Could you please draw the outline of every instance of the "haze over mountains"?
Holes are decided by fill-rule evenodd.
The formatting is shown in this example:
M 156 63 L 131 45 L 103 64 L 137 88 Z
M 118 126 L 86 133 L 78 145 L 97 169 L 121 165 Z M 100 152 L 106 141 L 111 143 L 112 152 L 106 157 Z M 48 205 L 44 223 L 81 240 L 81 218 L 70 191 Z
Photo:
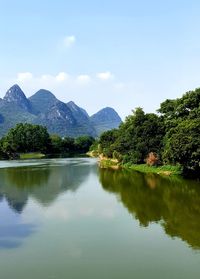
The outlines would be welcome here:
M 104 108 L 95 114 L 91 116 L 82 108 L 78 106 L 72 101 L 65 103 L 57 99 L 49 90 L 41 89 L 29 98 L 26 98 L 25 94 L 18 85 L 13 85 L 6 93 L 3 99 L 0 99 L 0 136 L 5 135 L 9 129 L 13 127 L 18 123 L 31 123 L 46 126 L 50 134 L 57 134 L 61 136 L 65 136 L 76 137 L 82 135 L 89 135 L 95 137 L 99 136 L 104 131 L 118 127 L 121 122 L 121 119 L 116 111 L 112 108 L 108 107 Z

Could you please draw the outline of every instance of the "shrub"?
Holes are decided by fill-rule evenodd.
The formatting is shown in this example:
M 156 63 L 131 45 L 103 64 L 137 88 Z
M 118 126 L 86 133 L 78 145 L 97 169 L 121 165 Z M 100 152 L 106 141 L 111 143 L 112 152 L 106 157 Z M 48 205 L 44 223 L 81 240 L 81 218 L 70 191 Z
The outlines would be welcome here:
M 154 152 L 150 152 L 147 157 L 146 160 L 145 159 L 147 165 L 151 166 L 155 166 L 159 165 L 159 159 L 158 155 Z
M 115 150 L 114 150 L 112 155 L 114 159 L 118 160 L 120 163 L 122 160 L 122 155 L 118 152 Z

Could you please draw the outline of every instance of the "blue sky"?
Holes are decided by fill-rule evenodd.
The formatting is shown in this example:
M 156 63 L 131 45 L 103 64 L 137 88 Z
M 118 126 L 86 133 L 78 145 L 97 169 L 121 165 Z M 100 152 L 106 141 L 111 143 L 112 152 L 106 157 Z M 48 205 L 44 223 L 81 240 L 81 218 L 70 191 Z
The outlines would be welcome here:
M 175 98 L 180 96 L 185 92 L 200 86 L 200 16 L 200 1 L 186 1 L 173 0 L 163 1 L 152 0 L 96 1 L 37 0 L 31 1 L 17 0 L 0 0 L 0 97 L 4 95 L 6 90 L 14 83 L 18 83 L 28 97 L 39 89 L 44 88 L 51 90 L 57 97 L 66 102 L 72 100 L 86 109 L 91 114 L 104 106 L 113 106 L 123 118 L 127 115 L 136 107 L 143 107 L 146 112 L 153 112 L 159 107 L 159 103 L 167 98 Z

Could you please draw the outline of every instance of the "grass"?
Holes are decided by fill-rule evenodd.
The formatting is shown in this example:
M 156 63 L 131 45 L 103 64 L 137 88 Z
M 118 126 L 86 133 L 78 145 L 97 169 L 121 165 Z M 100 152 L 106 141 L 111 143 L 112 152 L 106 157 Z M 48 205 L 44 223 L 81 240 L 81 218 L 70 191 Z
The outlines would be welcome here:
M 182 168 L 179 166 L 164 165 L 162 166 L 149 166 L 145 164 L 132 164 L 134 165 L 128 164 L 119 164 L 116 160 L 105 158 L 102 159 L 101 158 L 99 164 L 101 168 L 108 168 L 117 169 L 121 168 L 128 169 L 145 173 L 155 173 L 161 175 L 169 176 L 174 175 L 181 175 L 182 173 Z
M 155 173 L 163 175 L 181 175 L 182 173 L 182 168 L 179 166 L 164 165 L 162 166 L 149 166 L 145 164 L 142 164 L 138 165 L 125 165 L 122 167 L 127 168 L 128 168 L 133 170 L 142 172 L 147 173 Z
M 20 154 L 20 159 L 39 159 L 44 157 L 45 155 L 41 153 L 37 152 L 32 152 L 34 153 L 24 153 Z

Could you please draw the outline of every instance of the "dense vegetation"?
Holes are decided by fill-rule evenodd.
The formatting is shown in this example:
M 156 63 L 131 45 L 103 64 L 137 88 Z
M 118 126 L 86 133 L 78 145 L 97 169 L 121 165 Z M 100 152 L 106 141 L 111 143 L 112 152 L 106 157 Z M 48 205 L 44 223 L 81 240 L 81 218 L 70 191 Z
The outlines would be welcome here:
M 38 125 L 34 125 L 26 123 L 18 123 L 15 128 L 10 129 L 6 136 L 1 138 L 0 143 L 0 154 L 1 158 L 15 158 L 19 157 L 19 154 L 22 153 L 39 152 L 44 154 L 75 153 L 86 153 L 94 141 L 93 137 L 87 136 L 82 136 L 75 139 L 67 137 L 63 138 L 57 135 L 50 135 L 45 127 Z
M 123 164 L 142 164 L 146 163 L 149 165 L 178 165 L 183 167 L 184 174 L 200 175 L 200 89 L 195 89 L 197 90 L 188 92 L 181 98 L 173 100 L 167 100 L 161 104 L 157 114 L 150 113 L 146 113 L 140 108 L 136 108 L 132 115 L 128 116 L 118 129 L 113 129 L 102 134 L 98 142 L 98 152 L 109 158 L 116 159 Z

